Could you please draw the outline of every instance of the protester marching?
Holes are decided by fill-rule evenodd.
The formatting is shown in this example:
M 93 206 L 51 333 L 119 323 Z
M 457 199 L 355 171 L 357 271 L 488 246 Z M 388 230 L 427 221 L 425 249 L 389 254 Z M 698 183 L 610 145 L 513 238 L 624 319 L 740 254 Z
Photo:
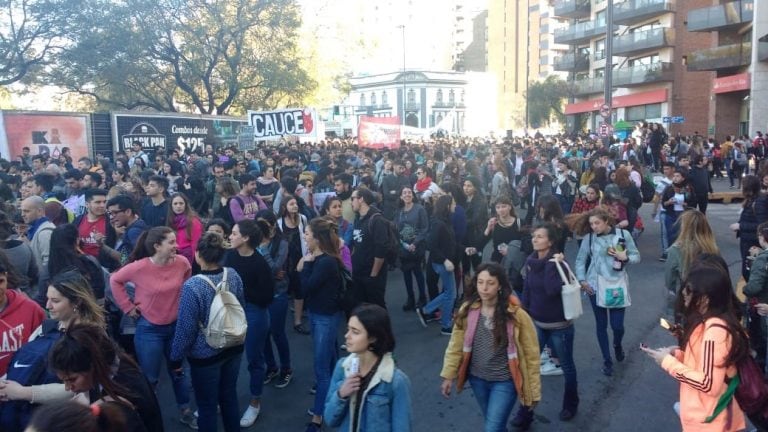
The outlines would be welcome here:
M 645 260 L 664 261 L 669 330 L 677 341 L 673 347 L 642 347 L 680 385 L 678 415 L 684 431 L 765 429 L 768 392 L 763 381 L 768 333 L 763 325 L 768 312 L 768 166 L 762 162 L 764 139 L 715 142 L 696 135 L 669 137 L 661 124 L 638 123 L 628 138 L 601 140 L 590 134 L 495 138 L 437 137 L 374 150 L 350 138 L 329 138 L 310 143 L 286 139 L 258 142 L 252 147 L 200 145 L 193 150 L 133 143 L 110 158 L 51 158 L 46 154 L 0 160 L 0 376 L 0 431 L 64 430 L 72 419 L 109 425 L 111 431 L 162 431 L 169 421 L 201 432 L 258 427 L 270 386 L 294 393 L 297 364 L 310 364 L 313 400 L 307 410 L 306 432 L 323 430 L 407 432 L 414 429 L 414 413 L 410 371 L 398 363 L 398 354 L 415 348 L 396 342 L 390 315 L 396 309 L 407 313 L 415 332 L 435 321 L 441 328 L 419 336 L 444 339 L 443 364 L 424 364 L 433 376 L 433 395 L 450 397 L 470 387 L 487 432 L 535 428 L 537 404 L 548 398 L 559 405 L 559 423 L 584 415 L 577 375 L 594 368 L 607 380 L 626 364 L 625 326 L 651 325 L 631 320 L 632 295 L 641 282 L 626 270 Z M 706 214 L 712 183 L 726 179 L 742 188 L 743 210 L 730 228 L 738 233 L 746 302 L 737 299 Z M 574 335 L 582 304 L 593 312 L 596 336 Z M 171 382 L 174 409 L 161 409 L 157 388 Z M 542 394 L 542 379 L 563 374 L 559 394 Z M 743 393 L 765 390 L 762 406 L 744 403 Z M 598 363 L 576 365 L 574 351 L 590 351 Z M 292 345 L 305 340 L 311 357 L 292 356 Z M 388 299 L 403 280 L 405 304 Z M 658 222 L 660 236 L 642 235 L 648 225 Z M 236 393 L 237 381 L 248 382 L 248 395 Z M 640 244 L 648 246 L 658 254 L 640 257 Z M 746 382 L 749 365 L 759 372 Z

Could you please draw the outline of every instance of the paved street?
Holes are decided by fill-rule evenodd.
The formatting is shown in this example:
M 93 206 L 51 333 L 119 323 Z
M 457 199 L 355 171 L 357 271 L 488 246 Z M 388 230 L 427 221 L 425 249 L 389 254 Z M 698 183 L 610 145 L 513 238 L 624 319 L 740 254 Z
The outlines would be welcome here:
M 678 384 L 637 348 L 641 342 L 653 347 L 672 344 L 673 340 L 658 324 L 658 318 L 664 315 L 666 300 L 663 278 L 664 264 L 658 261 L 660 253 L 658 225 L 650 219 L 651 205 L 646 203 L 640 211 L 646 223 L 646 231 L 638 241 L 643 262 L 629 267 L 632 304 L 626 318 L 626 334 L 624 344 L 628 359 L 615 365 L 614 377 L 605 377 L 600 373 L 601 360 L 594 330 L 594 321 L 588 301 L 584 300 L 585 314 L 576 321 L 575 359 L 579 377 L 581 401 L 578 414 L 571 422 L 563 423 L 558 418 L 563 388 L 563 376 L 542 377 L 543 400 L 536 410 L 536 420 L 531 431 L 679 431 L 679 423 L 672 408 L 678 392 Z M 422 328 L 413 312 L 405 313 L 401 309 L 405 296 L 401 272 L 389 272 L 387 298 L 397 339 L 396 357 L 399 366 L 411 378 L 413 407 L 413 423 L 415 431 L 460 431 L 481 430 L 483 423 L 470 389 L 450 399 L 444 399 L 439 392 L 442 356 L 449 337 L 441 336 L 436 322 L 427 329 Z M 312 396 L 307 392 L 312 384 L 311 338 L 290 332 L 290 340 L 295 373 L 293 383 L 281 390 L 266 385 L 263 396 L 261 416 L 249 431 L 301 431 L 309 418 L 305 413 L 312 403 Z M 739 266 L 738 241 L 726 227 L 737 219 L 740 208 L 738 204 L 711 204 L 706 214 L 717 235 L 719 245 L 735 279 Z M 179 423 L 168 381 L 164 376 L 160 391 L 167 431 L 190 430 Z M 238 388 L 243 409 L 248 400 L 248 375 L 244 357 Z M 575 259 L 576 242 L 570 241 L 565 254 L 572 263 Z M 712 182 L 716 190 L 727 190 L 727 181 Z

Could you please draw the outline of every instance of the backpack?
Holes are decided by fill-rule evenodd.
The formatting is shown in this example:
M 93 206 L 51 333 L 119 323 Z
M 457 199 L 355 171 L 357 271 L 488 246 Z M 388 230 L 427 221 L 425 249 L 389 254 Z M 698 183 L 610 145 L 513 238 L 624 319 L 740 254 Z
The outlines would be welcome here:
M 374 213 L 369 220 L 368 232 L 372 233 L 371 226 L 374 218 L 378 217 L 386 224 L 387 232 L 387 243 L 386 262 L 391 265 L 395 265 L 399 254 L 399 235 L 394 223 L 386 218 L 380 213 Z
M 645 176 L 642 178 L 641 187 L 642 201 L 645 203 L 651 202 L 655 194 L 655 185 L 649 176 Z
M 14 354 L 9 365 L 5 379 L 15 381 L 25 386 L 55 383 L 61 382 L 57 376 L 48 370 L 48 354 L 53 345 L 62 336 L 56 320 L 47 319 L 42 324 L 42 334 L 33 340 L 21 346 Z M 20 432 L 24 430 L 30 419 L 33 410 L 38 404 L 32 404 L 27 401 L 6 401 L 0 405 L 0 430 L 7 432 Z
M 247 323 L 244 310 L 236 296 L 229 290 L 227 280 L 227 268 L 225 268 L 220 283 L 214 284 L 206 275 L 196 275 L 208 283 L 216 291 L 210 307 L 207 327 L 200 323 L 200 327 L 205 337 L 207 344 L 216 349 L 227 348 L 244 344 L 247 330 Z

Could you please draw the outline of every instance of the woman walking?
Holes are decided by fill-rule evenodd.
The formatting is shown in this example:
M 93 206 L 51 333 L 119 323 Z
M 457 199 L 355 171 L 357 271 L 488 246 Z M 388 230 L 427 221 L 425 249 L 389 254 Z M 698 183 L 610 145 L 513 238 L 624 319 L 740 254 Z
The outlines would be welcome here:
M 298 333 L 306 335 L 311 334 L 302 323 L 305 295 L 297 269 L 297 265 L 301 258 L 307 253 L 308 249 L 304 234 L 307 223 L 306 217 L 300 213 L 297 198 L 293 196 L 286 196 L 281 200 L 277 224 L 283 236 L 288 243 L 288 259 L 287 266 L 289 286 L 289 292 L 294 298 L 294 321 L 293 329 Z
M 117 305 L 125 314 L 137 320 L 134 340 L 137 359 L 143 373 L 154 388 L 158 385 L 162 359 L 166 359 L 168 373 L 171 379 L 177 403 L 180 410 L 180 421 L 190 426 L 196 421 L 189 406 L 190 398 L 190 382 L 183 369 L 171 367 L 170 357 L 171 345 L 175 334 L 180 293 L 182 285 L 191 275 L 191 266 L 185 258 L 177 256 L 176 249 L 177 245 L 175 232 L 170 227 L 154 227 L 142 234 L 137 241 L 137 246 L 127 265 L 111 275 L 110 284 Z M 127 293 L 126 286 L 131 281 L 136 288 L 132 299 Z
M 511 295 L 512 290 L 503 267 L 495 263 L 485 263 L 478 268 L 474 278 L 472 296 L 459 308 L 450 341 L 446 350 L 440 375 L 443 379 L 441 391 L 446 398 L 450 396 L 454 382 L 459 393 L 462 389 L 468 380 L 484 417 L 484 432 L 499 432 L 506 431 L 507 420 L 517 399 L 525 406 L 535 406 L 541 399 L 541 387 L 539 371 L 539 346 L 534 326 L 530 316 L 523 310 L 517 297 Z
M 423 307 L 426 303 L 426 289 L 424 273 L 422 267 L 424 263 L 427 236 L 429 229 L 429 222 L 427 213 L 423 206 L 415 201 L 415 197 L 411 188 L 406 186 L 402 188 L 400 198 L 401 206 L 395 215 L 395 221 L 399 235 L 400 245 L 400 268 L 403 274 L 407 295 L 407 300 L 403 307 L 403 311 L 411 311 L 418 307 Z M 413 287 L 413 278 L 415 277 L 418 289 L 418 302 L 415 298 Z
M 615 226 L 615 220 L 604 208 L 595 208 L 587 214 L 591 231 L 583 240 L 577 256 L 575 274 L 584 291 L 588 294 L 595 318 L 597 339 L 603 356 L 603 364 L 602 371 L 604 375 L 611 376 L 613 372 L 613 362 L 609 347 L 607 329 L 609 320 L 613 333 L 613 342 L 615 357 L 618 362 L 622 362 L 625 357 L 622 342 L 624 331 L 625 308 L 629 306 L 627 263 L 640 263 L 640 254 L 630 233 Z M 614 285 L 615 281 L 623 285 L 623 293 L 619 290 L 612 291 L 616 297 L 610 298 L 602 305 L 598 304 L 598 290 L 606 290 L 608 284 Z M 604 292 L 599 294 L 601 302 L 606 296 Z M 619 301 L 619 296 L 623 296 L 623 301 Z
M 311 422 L 307 425 L 306 432 L 315 432 L 321 429 L 326 399 L 334 366 L 338 358 L 336 336 L 343 316 L 339 303 L 339 286 L 342 282 L 340 268 L 344 265 L 339 254 L 339 241 L 336 222 L 329 217 L 314 218 L 306 230 L 305 235 L 309 253 L 300 259 L 298 265 L 302 286 L 307 288 L 307 302 L 313 342 L 313 358 L 316 387 Z

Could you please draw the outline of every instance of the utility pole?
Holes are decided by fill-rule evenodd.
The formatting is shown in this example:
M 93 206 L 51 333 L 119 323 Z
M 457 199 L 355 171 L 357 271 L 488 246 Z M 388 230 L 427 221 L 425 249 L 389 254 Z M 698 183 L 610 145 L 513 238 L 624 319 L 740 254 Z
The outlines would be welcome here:
M 613 43 L 613 0 L 607 0 L 607 4 L 605 16 L 606 18 L 606 42 L 605 46 L 606 54 L 604 74 L 604 103 L 600 111 L 603 121 L 600 128 L 600 133 L 603 139 L 604 147 L 608 149 L 611 143 L 612 127 L 610 126 L 612 118 L 612 75 L 613 61 L 612 57 Z
M 402 125 L 405 126 L 406 124 L 406 109 L 407 105 L 406 78 L 406 55 L 405 32 L 405 25 L 403 24 L 398 26 L 402 32 L 402 40 L 403 62 L 403 72 L 402 76 L 403 82 L 402 108 Z

